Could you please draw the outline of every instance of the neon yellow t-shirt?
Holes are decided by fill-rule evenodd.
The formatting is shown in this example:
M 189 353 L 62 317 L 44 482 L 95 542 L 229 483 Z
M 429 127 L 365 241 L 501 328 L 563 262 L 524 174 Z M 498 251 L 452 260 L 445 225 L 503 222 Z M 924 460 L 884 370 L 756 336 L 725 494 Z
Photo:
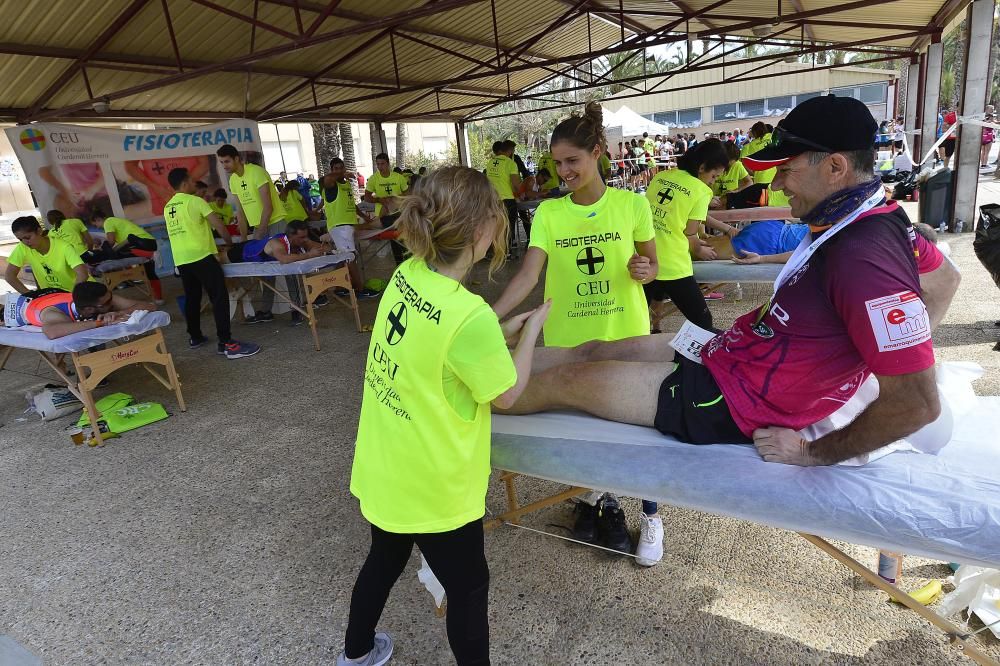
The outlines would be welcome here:
M 213 212 L 209 204 L 201 197 L 177 192 L 167 203 L 164 208 L 164 216 L 175 266 L 179 266 L 196 262 L 208 256 L 216 254 L 217 250 L 210 225 L 206 218 Z
M 400 173 L 394 172 L 390 172 L 388 176 L 383 176 L 377 170 L 366 182 L 366 191 L 371 192 L 376 199 L 385 198 L 402 195 L 408 188 L 408 180 Z M 382 208 L 381 203 L 376 203 L 375 210 L 375 216 L 381 216 Z
M 19 268 L 30 265 L 36 283 L 39 289 L 46 288 L 58 288 L 71 292 L 77 280 L 74 268 L 83 264 L 80 254 L 72 247 L 58 238 L 49 238 L 50 246 L 48 253 L 43 254 L 21 243 L 17 244 L 8 259 L 8 263 Z
M 430 270 L 422 261 L 412 258 L 399 265 L 382 296 L 369 348 L 350 490 L 359 499 L 364 517 L 383 530 L 396 533 L 436 533 L 453 530 L 484 516 L 486 491 L 490 472 L 490 402 L 517 383 L 516 371 L 496 317 L 484 300 L 451 279 Z
M 769 133 L 758 139 L 754 139 L 747 143 L 741 151 L 741 157 L 746 157 L 756 152 L 765 148 L 770 144 L 771 138 L 771 134 Z M 776 168 L 777 167 L 753 173 L 753 179 L 755 184 L 766 184 L 771 182 L 774 178 L 776 174 Z
M 73 248 L 78 254 L 82 254 L 88 250 L 83 239 L 83 234 L 88 231 L 83 221 L 77 218 L 67 218 L 61 224 L 59 228 L 51 227 L 48 232 L 48 236 L 56 238 Z
M 599 157 L 598 164 L 598 168 L 600 176 L 606 181 L 610 177 L 611 169 L 611 162 L 607 155 L 603 154 Z
M 126 242 L 129 235 L 133 235 L 139 238 L 150 239 L 154 238 L 149 232 L 143 229 L 128 219 L 116 217 L 107 217 L 104 222 L 104 230 L 106 234 L 115 234 L 115 244 L 120 244 Z
M 717 179 L 712 188 L 715 196 L 724 196 L 729 193 L 736 190 L 739 186 L 740 181 L 749 176 L 749 172 L 738 159 Z
M 649 241 L 654 237 L 649 207 L 639 194 L 608 187 L 598 202 L 587 207 L 573 203 L 570 195 L 544 201 L 537 208 L 531 230 L 530 246 L 543 250 L 547 255 L 544 298 L 553 300 L 551 312 L 544 326 L 545 346 L 570 347 L 592 340 L 616 340 L 650 333 L 646 302 L 641 284 L 631 278 L 627 263 L 636 252 L 635 243 Z
M 647 161 L 648 166 L 655 167 L 655 143 L 651 138 L 646 138 L 643 142 L 643 148 L 645 152 L 649 155 L 649 159 Z
M 350 182 L 336 183 L 337 197 L 332 201 L 326 201 L 326 188 L 323 188 L 323 208 L 328 228 L 346 225 L 356 225 L 360 223 L 357 213 L 357 208 Z
M 237 196 L 241 208 L 251 230 L 260 224 L 263 210 L 263 205 L 259 192 L 259 188 L 266 184 L 270 193 L 272 208 L 272 214 L 269 221 L 269 226 L 285 219 L 285 210 L 274 185 L 269 175 L 263 167 L 247 162 L 244 166 L 244 172 L 242 176 L 232 173 L 229 180 L 230 191 Z
M 298 220 L 303 221 L 307 220 L 308 215 L 303 204 L 302 195 L 297 191 L 293 190 L 288 193 L 283 203 L 286 212 L 285 217 L 286 221 Z
M 712 190 L 707 184 L 683 170 L 674 168 L 657 174 L 651 181 L 646 194 L 651 209 L 655 231 L 659 269 L 657 280 L 674 280 L 694 275 L 689 243 L 685 231 L 689 219 L 705 221 L 712 196 Z
M 222 206 L 218 206 L 213 200 L 209 205 L 213 213 L 217 214 L 225 225 L 231 224 L 234 218 L 234 210 L 232 205 L 228 203 L 223 204 Z
M 559 187 L 559 177 L 557 171 L 557 167 L 551 152 L 544 152 L 539 159 L 538 170 L 546 169 L 551 177 L 541 185 L 541 189 L 548 191 Z
M 782 190 L 772 190 L 770 186 L 768 188 L 768 206 L 775 207 L 786 207 L 790 206 L 790 199 L 784 194 Z
M 486 175 L 492 185 L 497 192 L 501 200 L 512 200 L 515 198 L 510 177 L 519 173 L 516 163 L 510 158 L 505 155 L 496 155 L 487 161 L 486 166 Z

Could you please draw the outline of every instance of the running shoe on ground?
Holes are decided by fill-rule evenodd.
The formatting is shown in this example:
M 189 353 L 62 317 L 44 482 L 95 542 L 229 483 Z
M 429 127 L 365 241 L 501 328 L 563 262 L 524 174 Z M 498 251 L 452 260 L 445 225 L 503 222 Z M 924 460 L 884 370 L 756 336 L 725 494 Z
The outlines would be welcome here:
M 321 295 L 317 297 L 313 303 L 314 307 L 323 307 L 329 304 L 329 298 L 325 294 L 321 294 Z
M 306 322 L 306 318 L 297 312 L 293 312 L 291 316 L 290 326 L 295 327 L 299 326 Z
M 199 337 L 201 338 L 189 338 L 189 349 L 196 349 L 208 342 L 208 338 L 204 336 Z
M 254 343 L 232 340 L 227 343 L 219 343 L 217 350 L 219 354 L 225 355 L 227 359 L 233 360 L 254 355 L 260 351 L 260 346 Z
M 356 298 L 359 300 L 366 300 L 378 298 L 382 293 L 377 291 L 365 288 L 355 292 Z
M 576 504 L 574 511 L 576 517 L 572 531 L 572 535 L 574 539 L 590 544 L 597 544 L 597 521 L 598 507 L 579 500 Z
M 338 656 L 336 662 L 336 666 L 382 666 L 388 662 L 391 657 L 393 650 L 393 642 L 391 637 L 387 633 L 381 632 L 377 632 L 374 638 L 374 648 L 366 655 L 357 659 L 347 659 L 343 650 Z
M 270 322 L 274 320 L 274 315 L 270 312 L 259 312 L 252 316 L 246 317 L 245 323 L 252 324 Z
M 708 301 L 715 300 L 720 300 L 724 299 L 724 294 L 717 292 L 712 292 L 705 295 L 705 299 Z
M 655 565 L 663 558 L 663 542 L 664 532 L 661 518 L 657 515 L 648 516 L 644 513 L 640 513 L 640 528 L 639 539 L 636 549 L 636 562 L 641 566 L 650 567 Z
M 340 287 L 336 287 L 334 290 L 335 295 L 339 297 L 345 297 L 349 296 L 349 292 L 346 288 Z
M 621 509 L 617 498 L 607 493 L 598 505 L 597 528 L 600 545 L 610 549 L 626 553 L 632 553 L 632 542 L 627 530 L 624 513 Z

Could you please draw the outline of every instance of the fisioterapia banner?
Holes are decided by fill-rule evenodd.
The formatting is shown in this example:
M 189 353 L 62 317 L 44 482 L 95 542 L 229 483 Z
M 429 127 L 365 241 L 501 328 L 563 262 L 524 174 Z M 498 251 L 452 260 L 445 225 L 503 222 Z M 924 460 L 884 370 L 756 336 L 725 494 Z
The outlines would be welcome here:
M 196 181 L 203 181 L 210 193 L 219 188 L 228 189 L 228 177 L 219 165 L 215 152 L 223 144 L 231 144 L 243 153 L 246 161 L 262 164 L 262 151 L 257 124 L 251 121 L 234 120 L 214 124 L 164 130 L 121 130 L 63 124 L 45 123 L 5 129 L 13 146 L 43 215 L 49 210 L 59 209 L 68 217 L 88 217 L 95 209 L 141 222 L 161 219 L 164 205 L 173 193 L 168 181 L 168 173 L 174 168 L 186 168 Z

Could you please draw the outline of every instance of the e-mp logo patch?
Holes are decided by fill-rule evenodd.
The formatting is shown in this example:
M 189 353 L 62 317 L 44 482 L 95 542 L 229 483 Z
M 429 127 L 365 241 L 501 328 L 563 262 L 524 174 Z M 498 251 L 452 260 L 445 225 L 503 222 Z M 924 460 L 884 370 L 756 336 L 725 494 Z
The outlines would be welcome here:
M 879 352 L 893 351 L 921 344 L 931 338 L 929 317 L 924 304 L 918 295 L 911 291 L 904 291 L 883 298 L 866 301 L 870 321 Z
M 28 149 L 32 151 L 40 151 L 45 148 L 46 142 L 43 132 L 36 129 L 31 128 L 23 130 L 20 134 L 20 143 Z
M 595 275 L 599 273 L 603 270 L 605 263 L 605 258 L 603 252 L 599 249 L 593 246 L 588 246 L 579 252 L 577 256 L 576 263 L 579 270 L 586 275 Z
M 407 309 L 404 303 L 401 301 L 395 304 L 387 317 L 386 328 L 386 340 L 389 345 L 395 345 L 399 343 L 406 332 L 407 324 Z

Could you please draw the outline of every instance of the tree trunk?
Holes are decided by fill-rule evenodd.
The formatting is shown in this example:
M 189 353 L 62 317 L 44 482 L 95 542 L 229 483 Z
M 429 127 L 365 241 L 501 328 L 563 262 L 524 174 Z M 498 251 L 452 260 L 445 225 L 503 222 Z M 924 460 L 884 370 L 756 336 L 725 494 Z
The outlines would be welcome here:
M 317 169 L 320 174 L 325 174 L 329 173 L 330 160 L 340 155 L 340 138 L 337 124 L 329 123 L 311 123 L 314 137 L 314 142 L 317 164 Z
M 953 70 L 955 80 L 954 91 L 952 99 L 947 100 L 948 105 L 957 107 L 962 99 L 962 94 L 965 75 L 966 51 L 968 32 L 967 20 L 963 20 L 960 25 L 960 33 L 958 38 L 958 42 L 955 54 L 955 62 Z
M 407 140 L 405 123 L 400 122 L 396 124 L 396 167 L 405 168 L 406 155 L 407 151 Z
M 352 186 L 352 190 L 356 197 L 358 188 L 357 181 L 357 168 L 352 129 L 350 123 L 340 123 L 339 128 L 343 157 L 348 178 Z
M 372 154 L 372 162 L 373 168 L 376 161 L 376 157 L 380 152 L 380 144 L 381 140 L 377 131 L 375 123 L 369 123 L 370 138 L 370 142 Z

